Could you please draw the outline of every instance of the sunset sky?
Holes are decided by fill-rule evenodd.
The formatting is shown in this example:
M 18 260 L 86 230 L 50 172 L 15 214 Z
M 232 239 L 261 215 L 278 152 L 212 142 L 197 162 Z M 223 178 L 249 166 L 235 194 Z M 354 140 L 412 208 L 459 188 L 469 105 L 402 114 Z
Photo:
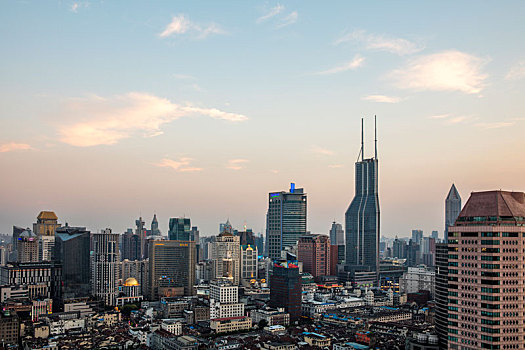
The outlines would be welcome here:
M 409 1 L 337 1 L 328 3 L 315 1 L 258 2 L 250 1 L 4 1 L 0 13 L 0 233 L 11 234 L 13 225 L 30 227 L 41 210 L 54 210 L 62 223 L 87 227 L 94 232 L 107 227 L 121 233 L 141 215 L 149 225 L 155 212 L 165 234 L 169 217 L 186 216 L 206 235 L 217 234 L 219 223 L 229 218 L 235 228 L 245 224 L 256 232 L 264 232 L 268 192 L 286 190 L 293 181 L 308 194 L 308 229 L 314 233 L 327 233 L 333 219 L 341 223 L 354 193 L 354 165 L 360 149 L 360 119 L 365 116 L 366 156 L 373 156 L 373 114 L 378 120 L 381 221 L 381 234 L 389 237 L 409 235 L 412 229 L 443 231 L 445 197 L 452 183 L 456 184 L 465 204 L 470 192 L 494 189 L 525 191 L 525 20 L 524 1 Z

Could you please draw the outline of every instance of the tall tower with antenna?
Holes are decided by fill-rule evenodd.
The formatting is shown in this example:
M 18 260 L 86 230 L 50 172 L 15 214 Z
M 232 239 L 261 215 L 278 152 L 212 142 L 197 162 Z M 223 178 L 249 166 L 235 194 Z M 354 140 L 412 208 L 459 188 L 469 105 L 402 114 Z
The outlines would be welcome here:
M 350 273 L 350 276 L 356 276 L 356 272 L 360 272 L 360 276 L 365 276 L 367 271 L 370 278 L 376 284 L 379 278 L 379 253 L 380 231 L 380 211 L 378 191 L 378 167 L 377 144 L 377 128 L 376 119 L 374 116 L 374 126 L 375 136 L 374 140 L 375 152 L 374 157 L 369 158 L 365 158 L 364 119 L 362 119 L 360 156 L 355 164 L 355 194 L 345 214 L 346 252 L 345 271 Z

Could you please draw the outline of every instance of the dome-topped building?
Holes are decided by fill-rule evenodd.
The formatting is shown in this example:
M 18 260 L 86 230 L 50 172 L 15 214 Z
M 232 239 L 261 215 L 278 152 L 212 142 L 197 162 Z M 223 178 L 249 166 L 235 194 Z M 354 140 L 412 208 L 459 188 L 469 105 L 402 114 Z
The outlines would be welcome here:
M 124 286 L 139 286 L 139 282 L 135 278 L 131 277 L 127 279 L 126 279 L 124 283 Z
M 123 305 L 129 303 L 139 303 L 144 299 L 140 292 L 141 288 L 139 283 L 136 278 L 130 277 L 125 280 L 123 284 L 119 288 L 120 294 L 117 300 L 117 306 Z

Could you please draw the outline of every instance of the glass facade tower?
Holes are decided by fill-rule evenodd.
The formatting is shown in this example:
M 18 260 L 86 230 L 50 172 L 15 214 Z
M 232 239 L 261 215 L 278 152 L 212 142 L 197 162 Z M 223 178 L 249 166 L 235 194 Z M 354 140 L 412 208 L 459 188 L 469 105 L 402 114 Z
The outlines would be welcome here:
M 190 218 L 170 218 L 169 223 L 169 229 L 168 236 L 169 240 L 176 240 L 187 241 L 191 240 L 191 223 Z
M 364 159 L 364 143 L 362 140 L 361 157 L 361 161 L 355 162 L 355 195 L 346 212 L 345 217 L 346 245 L 346 265 L 352 269 L 372 271 L 378 272 L 379 268 L 380 215 L 380 211 L 378 193 L 378 170 L 377 145 L 374 158 Z
M 287 247 L 291 247 L 297 244 L 299 237 L 307 233 L 307 197 L 302 188 L 296 189 L 293 183 L 289 192 L 283 192 L 269 193 L 269 202 L 267 216 L 267 238 L 268 256 L 273 259 L 281 258 L 281 251 Z

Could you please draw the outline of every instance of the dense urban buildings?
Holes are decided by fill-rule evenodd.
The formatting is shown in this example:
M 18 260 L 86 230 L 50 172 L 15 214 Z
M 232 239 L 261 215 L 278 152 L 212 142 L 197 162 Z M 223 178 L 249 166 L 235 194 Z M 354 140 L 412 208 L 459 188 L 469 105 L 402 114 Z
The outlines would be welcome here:
M 365 159 L 363 120 L 362 121 L 362 141 L 360 154 L 361 160 L 355 163 L 355 195 L 345 214 L 346 252 L 346 271 L 357 271 L 362 270 L 376 273 L 376 280 L 379 276 L 379 252 L 380 230 L 380 214 L 378 190 L 378 169 L 377 146 L 377 132 L 375 142 L 375 156 L 372 158 Z
M 307 233 L 307 197 L 302 188 L 296 188 L 293 182 L 289 192 L 275 192 L 269 193 L 266 226 L 266 240 L 268 256 L 272 259 L 277 259 L 281 257 L 281 253 L 285 248 L 289 248 L 297 244 L 299 237 Z
M 525 192 L 487 191 L 485 192 L 473 192 L 458 217 L 454 225 L 448 228 L 448 349 L 522 349 L 525 342 L 524 320 L 525 316 L 525 302 L 523 298 L 525 274 Z

